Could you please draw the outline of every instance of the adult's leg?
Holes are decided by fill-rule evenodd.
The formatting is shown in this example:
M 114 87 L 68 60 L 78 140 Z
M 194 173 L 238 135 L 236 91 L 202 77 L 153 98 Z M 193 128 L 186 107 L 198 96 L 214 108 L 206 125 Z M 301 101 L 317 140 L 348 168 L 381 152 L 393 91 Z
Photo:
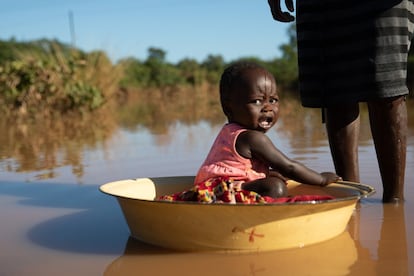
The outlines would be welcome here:
M 383 202 L 396 202 L 404 200 L 404 185 L 406 161 L 407 117 L 407 112 L 405 96 L 400 96 L 369 102 L 368 105 L 371 129 L 377 155 L 378 162 L 382 180 L 383 188 Z
M 358 145 L 360 128 L 359 105 L 357 102 L 352 104 L 345 104 L 329 107 L 325 109 L 326 127 L 328 135 L 329 143 L 333 160 L 337 174 L 344 180 L 356 182 L 360 181 L 359 173 L 358 150 Z

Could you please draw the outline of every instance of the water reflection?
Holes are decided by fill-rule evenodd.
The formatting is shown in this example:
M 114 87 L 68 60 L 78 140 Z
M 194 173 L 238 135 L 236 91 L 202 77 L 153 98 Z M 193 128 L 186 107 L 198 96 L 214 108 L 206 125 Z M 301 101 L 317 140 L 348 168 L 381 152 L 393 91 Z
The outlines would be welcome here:
M 179 253 L 150 246 L 130 238 L 126 243 L 124 255 L 113 261 L 106 269 L 104 275 L 135 275 L 138 271 L 145 275 L 183 275 L 187 274 L 208 275 L 310 275 L 347 275 L 350 268 L 357 259 L 358 255 L 354 242 L 347 231 L 337 237 L 322 243 L 302 248 L 277 251 L 263 253 L 229 254 L 196 252 L 192 253 Z M 337 254 L 340 247 L 341 254 Z
M 80 179 L 83 175 L 85 169 L 83 157 L 83 151 L 95 148 L 100 145 L 105 147 L 105 143 L 113 134 L 117 127 L 115 121 L 107 116 L 97 114 L 93 116 L 77 116 L 57 119 L 53 118 L 43 120 L 25 121 L 14 120 L 13 118 L 2 118 L 0 121 L 0 146 L 0 170 L 7 172 L 37 172 L 36 179 L 42 179 L 59 177 L 55 169 L 65 166 L 70 166 L 73 174 Z
M 405 217 L 404 204 L 399 205 L 383 205 L 383 218 L 378 247 L 377 275 L 409 275 L 408 263 L 407 242 Z M 393 263 L 393 265 L 389 265 L 389 263 Z
M 109 142 L 116 141 L 120 129 L 135 132 L 149 131 L 156 143 L 168 148 L 172 143 L 171 137 L 181 130 L 174 127 L 179 121 L 178 125 L 187 127 L 207 122 L 211 128 L 222 125 L 225 121 L 214 90 L 195 90 L 189 89 L 165 91 L 149 90 L 130 95 L 119 108 L 104 110 L 98 114 L 89 115 L 28 121 L 17 121 L 13 118 L 0 118 L 0 171 L 11 172 L 36 172 L 35 179 L 50 179 L 60 177 L 57 168 L 70 167 L 71 173 L 81 180 L 85 173 L 86 166 L 83 153 L 96 149 L 105 151 Z M 321 112 L 317 109 L 302 108 L 297 98 L 287 96 L 282 98 L 281 111 L 281 118 L 272 131 L 287 139 L 290 148 L 297 150 L 304 149 L 314 149 L 326 144 L 326 134 L 321 122 Z M 361 105 L 362 126 L 360 139 L 362 144 L 369 143 L 371 137 L 368 124 L 366 107 Z M 409 135 L 414 134 L 414 112 L 409 112 Z M 190 141 L 196 138 L 192 132 L 190 137 L 181 137 Z M 414 107 L 414 100 L 410 100 L 408 111 Z M 209 148 L 209 144 L 204 147 Z
M 105 151 L 108 142 L 114 139 L 120 128 L 135 132 L 148 130 L 157 139 L 164 139 L 163 144 L 167 145 L 171 143 L 168 139 L 172 127 L 177 121 L 182 125 L 191 125 L 204 121 L 214 125 L 223 122 L 223 116 L 216 95 L 212 89 L 203 89 L 199 90 L 190 88 L 168 90 L 146 90 L 133 93 L 119 106 L 115 108 L 109 106 L 99 112 L 87 115 L 58 117 L 27 120 L 2 117 L 0 123 L 0 171 L 11 172 L 36 172 L 35 179 L 50 179 L 59 177 L 57 169 L 65 166 L 70 167 L 72 172 L 80 181 L 85 173 L 85 167 L 84 152 L 96 149 Z
M 209 122 L 212 124 L 222 123 L 224 117 L 221 110 L 218 92 L 215 87 L 183 87 L 175 89 L 167 88 L 162 90 L 154 89 L 150 89 L 130 92 L 127 99 L 123 103 L 116 113 L 116 117 L 118 122 L 121 127 L 133 130 L 143 126 L 148 129 L 153 134 L 167 134 L 170 125 L 177 121 L 187 125 L 195 124 L 201 120 Z
M 352 275 L 409 275 L 408 259 L 408 252 L 407 248 L 408 242 L 406 231 L 404 204 L 397 205 L 387 204 L 382 204 L 379 199 L 375 200 L 363 200 L 362 204 L 358 205 L 357 209 L 349 223 L 349 231 L 353 239 L 358 245 L 358 261 L 352 266 L 350 271 Z M 379 206 L 382 210 L 382 213 L 377 211 Z M 378 234 L 378 238 L 374 237 Z M 361 227 L 367 229 L 360 229 Z

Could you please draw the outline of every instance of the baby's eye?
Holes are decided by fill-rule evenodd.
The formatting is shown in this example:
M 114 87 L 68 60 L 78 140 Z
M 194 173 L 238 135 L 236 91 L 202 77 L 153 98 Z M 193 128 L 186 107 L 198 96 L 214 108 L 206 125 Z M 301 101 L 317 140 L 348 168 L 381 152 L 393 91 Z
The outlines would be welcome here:
M 272 104 L 276 104 L 278 101 L 278 99 L 277 98 L 273 98 L 268 101 Z
M 262 100 L 260 99 L 255 99 L 251 101 L 253 102 L 251 103 L 257 104 L 255 105 L 259 105 L 262 104 Z

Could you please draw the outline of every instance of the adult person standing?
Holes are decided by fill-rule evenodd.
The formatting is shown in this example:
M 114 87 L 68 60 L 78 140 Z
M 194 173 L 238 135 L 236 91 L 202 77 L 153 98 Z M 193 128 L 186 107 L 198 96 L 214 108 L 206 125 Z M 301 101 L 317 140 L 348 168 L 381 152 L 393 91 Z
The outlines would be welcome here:
M 404 187 L 406 159 L 407 113 L 405 98 L 409 92 L 406 84 L 407 66 L 407 59 L 413 32 L 414 9 L 413 0 L 296 0 L 296 25 L 297 33 L 300 95 L 303 106 L 322 108 L 327 130 L 330 147 L 336 171 L 344 180 L 359 182 L 358 143 L 360 126 L 359 115 L 359 102 L 367 102 L 371 131 L 376 151 L 383 187 L 382 201 L 397 203 L 404 200 Z M 294 0 L 285 0 L 286 11 L 282 11 L 281 0 L 268 0 L 273 17 L 276 21 L 287 22 L 294 22 Z

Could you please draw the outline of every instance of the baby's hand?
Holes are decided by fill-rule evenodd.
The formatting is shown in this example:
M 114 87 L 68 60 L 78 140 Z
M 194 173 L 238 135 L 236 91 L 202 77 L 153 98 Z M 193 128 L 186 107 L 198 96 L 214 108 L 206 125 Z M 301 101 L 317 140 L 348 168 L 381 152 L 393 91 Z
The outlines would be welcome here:
M 323 178 L 323 182 L 322 180 L 321 186 L 325 186 L 331 183 L 333 183 L 342 180 L 342 178 L 334 173 L 330 172 L 322 172 L 321 175 Z

